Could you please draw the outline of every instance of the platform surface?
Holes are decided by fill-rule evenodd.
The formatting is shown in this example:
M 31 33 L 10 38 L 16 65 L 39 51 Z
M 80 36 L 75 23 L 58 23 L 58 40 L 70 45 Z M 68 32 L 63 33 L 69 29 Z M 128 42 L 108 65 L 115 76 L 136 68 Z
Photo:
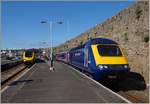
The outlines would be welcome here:
M 48 63 L 42 62 L 40 63 L 36 63 L 32 69 L 28 71 L 25 75 L 18 80 L 11 84 L 8 89 L 1 93 L 1 99 L 2 103 L 125 103 L 125 101 L 119 97 L 110 92 L 106 90 L 102 87 L 87 78 L 81 74 L 75 71 L 67 65 L 63 64 L 60 62 L 55 62 L 54 65 L 55 71 L 50 71 L 50 69 Z

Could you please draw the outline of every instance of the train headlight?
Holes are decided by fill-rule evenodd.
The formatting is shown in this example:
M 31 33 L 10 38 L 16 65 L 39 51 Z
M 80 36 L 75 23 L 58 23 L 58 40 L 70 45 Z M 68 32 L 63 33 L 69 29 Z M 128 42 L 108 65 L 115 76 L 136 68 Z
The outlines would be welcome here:
M 107 69 L 108 69 L 108 66 L 106 65 L 98 65 L 98 67 L 100 70 Z
M 104 68 L 107 69 L 109 67 L 105 65 L 104 64 Z
M 124 65 L 124 68 L 127 69 L 128 67 L 128 65 Z
M 99 65 L 97 66 L 101 69 L 103 69 L 103 65 Z

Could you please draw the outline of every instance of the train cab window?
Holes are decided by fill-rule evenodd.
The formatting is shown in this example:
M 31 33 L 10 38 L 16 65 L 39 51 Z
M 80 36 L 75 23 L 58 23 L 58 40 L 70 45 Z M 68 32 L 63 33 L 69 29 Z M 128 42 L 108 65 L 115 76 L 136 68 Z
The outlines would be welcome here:
M 98 51 L 101 56 L 122 56 L 122 54 L 119 47 L 115 45 L 100 45 L 96 48 L 98 48 Z
M 26 51 L 25 53 L 25 57 L 32 57 L 32 51 Z

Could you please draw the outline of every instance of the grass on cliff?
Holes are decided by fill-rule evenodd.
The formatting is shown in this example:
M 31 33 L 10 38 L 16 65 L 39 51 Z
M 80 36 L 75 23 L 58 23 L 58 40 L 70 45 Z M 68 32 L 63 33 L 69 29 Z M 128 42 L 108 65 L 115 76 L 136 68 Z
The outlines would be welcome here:
M 139 6 L 136 8 L 135 15 L 136 13 L 136 19 L 139 19 L 142 13 L 142 11 Z
M 149 35 L 148 35 L 144 37 L 144 42 L 147 42 L 145 43 L 149 42 Z

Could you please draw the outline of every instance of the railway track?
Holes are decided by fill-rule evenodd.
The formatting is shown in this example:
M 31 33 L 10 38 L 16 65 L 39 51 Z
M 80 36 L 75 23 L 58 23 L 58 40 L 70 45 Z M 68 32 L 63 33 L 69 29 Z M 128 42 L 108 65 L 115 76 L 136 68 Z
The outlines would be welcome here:
M 121 96 L 129 100 L 130 102 L 135 103 L 149 103 L 149 100 L 148 91 L 149 93 L 148 89 L 142 90 L 129 90 L 127 91 L 119 90 L 119 88 L 115 89 L 115 90 L 109 87 L 104 85 L 106 87 L 111 90 L 115 92 Z
M 147 103 L 149 102 L 145 100 L 147 99 L 143 99 L 139 96 L 131 94 L 126 92 L 121 91 L 119 92 L 118 93 L 118 94 L 124 97 L 130 101 L 134 103 Z
M 1 74 L 1 89 L 2 89 L 6 86 L 12 83 L 15 78 L 17 77 L 26 70 L 29 69 L 27 68 L 31 66 L 25 66 L 24 64 L 20 64 L 20 65 L 15 66 L 11 68 L 9 68 L 9 70 L 2 71 Z
M 1 63 L 1 72 L 6 71 L 10 69 L 23 63 L 23 61 L 21 60 L 17 60 L 19 61 L 10 61 Z
M 122 86 L 120 82 L 120 86 L 118 86 L 120 90 L 117 92 L 117 93 L 131 101 L 131 102 L 136 103 L 149 103 L 149 98 L 148 91 L 149 93 L 148 89 L 149 90 L 145 82 L 144 81 L 144 80 L 131 79 L 129 78 L 126 82 L 126 84 L 124 81 L 124 84 L 122 80 L 122 84 L 123 84 Z M 125 89 L 126 87 L 126 91 Z
M 148 88 L 141 90 L 132 89 L 126 90 L 124 90 L 120 87 L 122 87 L 129 86 L 129 81 L 127 85 L 126 83 L 125 86 L 124 85 L 120 86 L 117 85 L 117 83 L 114 85 L 110 85 L 109 83 L 109 85 L 102 83 L 104 86 L 120 95 L 121 96 L 127 99 L 131 102 L 134 103 L 149 103 Z M 137 86 L 136 84 L 135 86 Z
M 149 90 L 148 92 L 148 86 L 146 89 L 140 90 L 136 90 L 134 89 L 130 90 L 132 89 L 125 91 L 121 90 L 122 88 L 120 87 L 126 87 L 130 85 L 127 85 L 132 82 L 129 82 L 128 81 L 130 80 L 127 81 L 128 83 L 125 83 L 125 86 L 124 85 L 120 86 L 116 85 L 117 83 L 114 85 L 115 84 L 112 85 L 108 82 L 107 81 L 100 84 L 102 84 L 103 85 L 114 92 L 127 99 L 131 102 L 134 103 L 149 103 L 149 98 L 148 94 Z M 138 86 L 137 82 L 135 85 L 133 84 L 134 86 Z M 84 73 L 86 75 L 91 78 L 88 74 Z M 123 82 L 123 81 L 124 80 L 120 81 Z M 132 84 L 133 83 L 134 83 L 133 81 Z

